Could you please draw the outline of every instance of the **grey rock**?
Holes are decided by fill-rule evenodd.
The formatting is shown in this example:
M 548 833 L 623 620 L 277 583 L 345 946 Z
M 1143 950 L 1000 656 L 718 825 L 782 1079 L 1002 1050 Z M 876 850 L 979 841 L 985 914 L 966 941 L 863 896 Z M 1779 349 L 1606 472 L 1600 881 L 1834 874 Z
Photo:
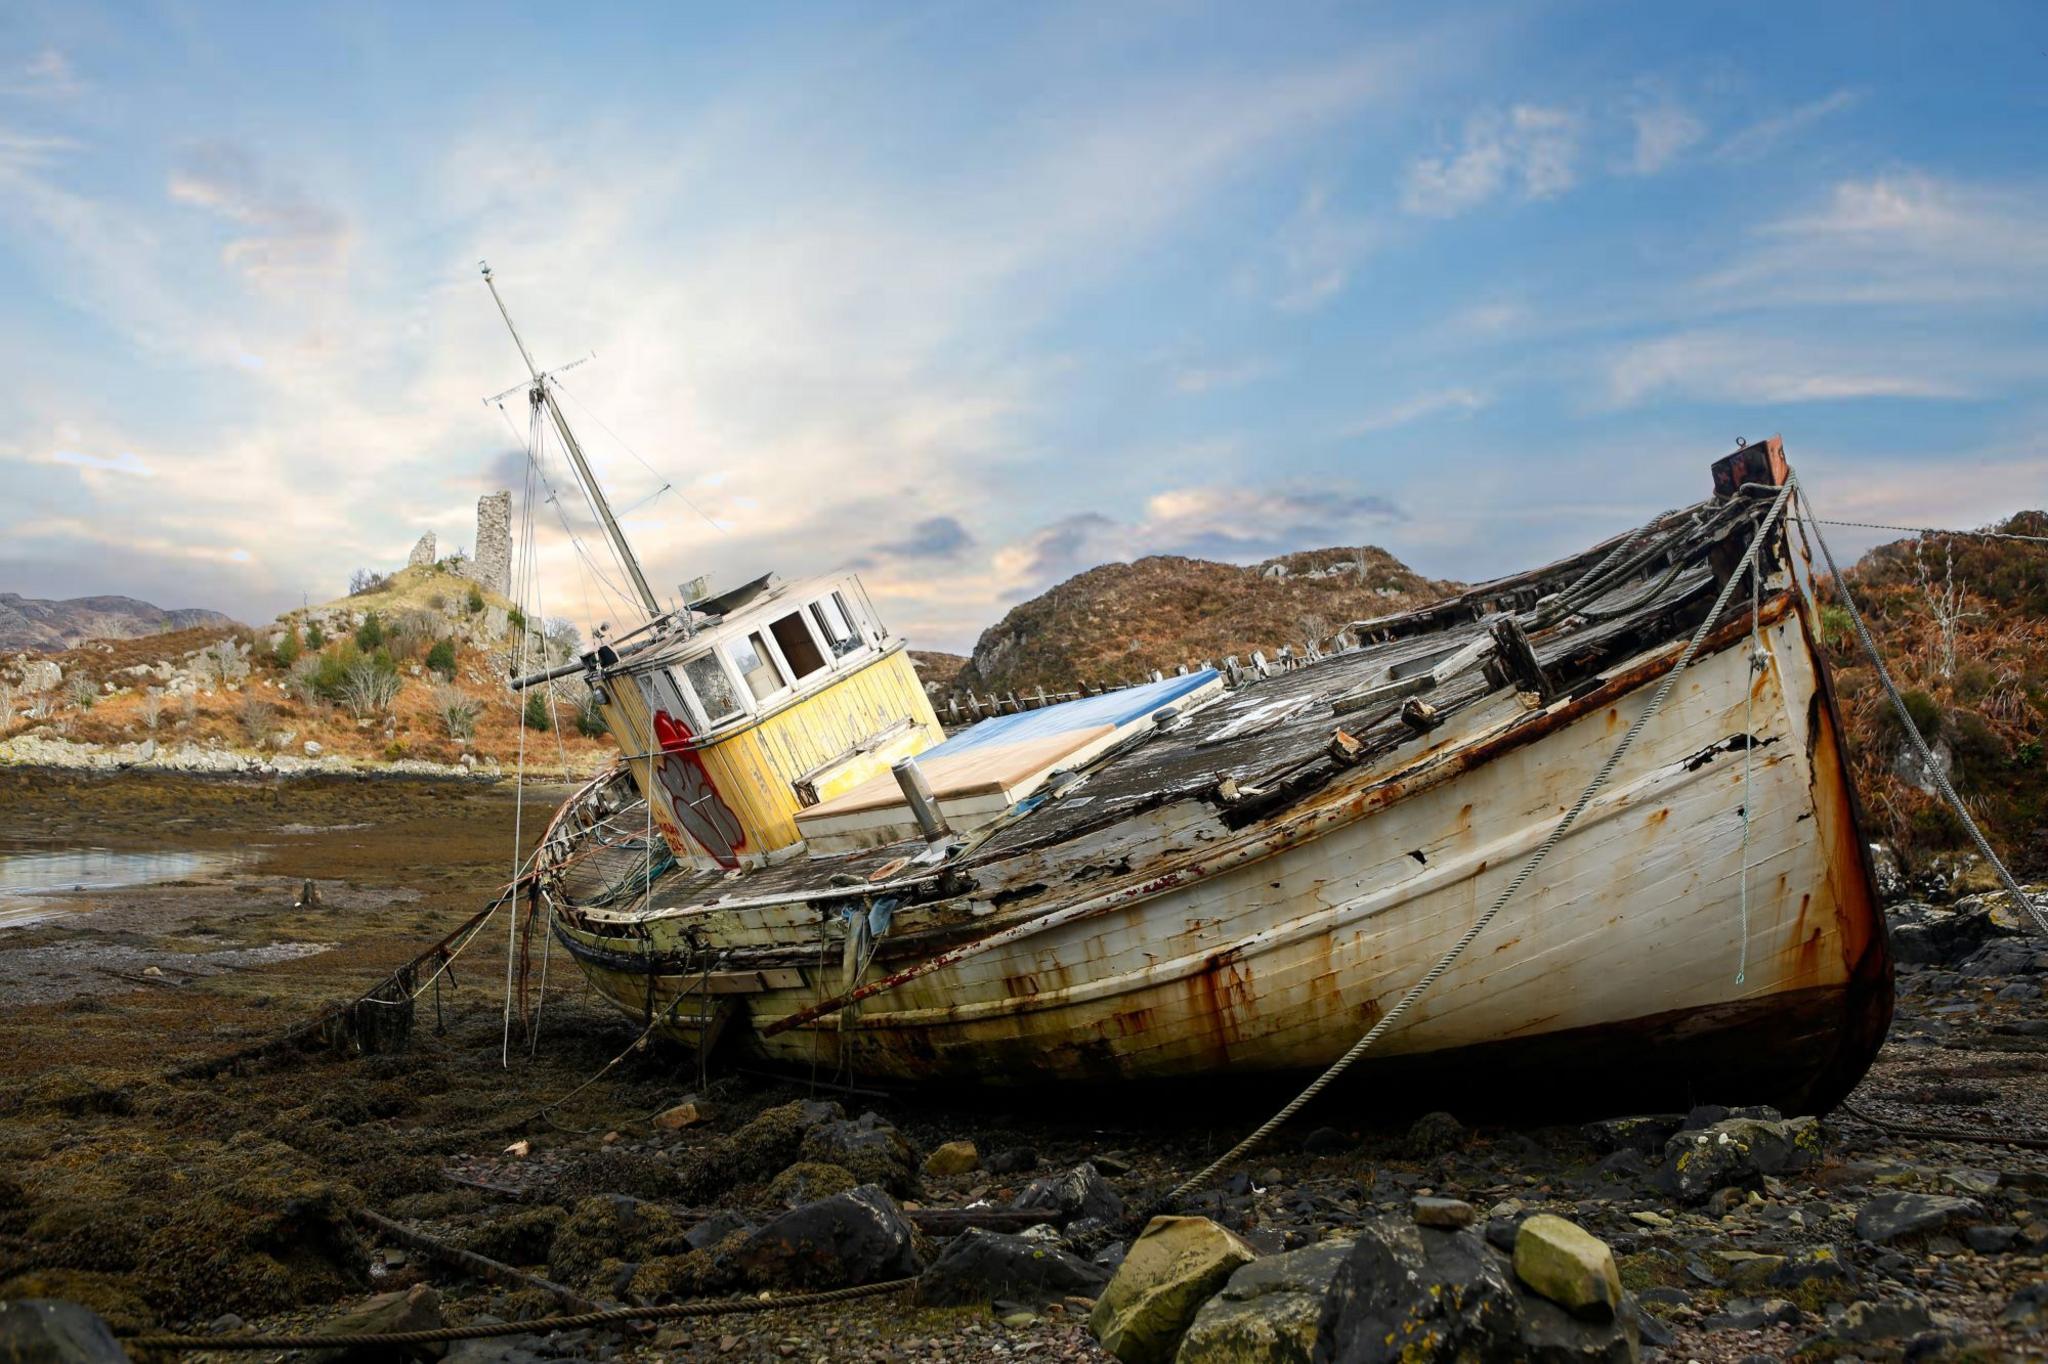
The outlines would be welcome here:
M 1722 1311 L 1706 1319 L 1705 1327 L 1710 1330 L 1758 1330 L 1768 1326 L 1797 1324 L 1803 1318 L 1800 1309 L 1789 1301 L 1777 1298 L 1734 1298 L 1725 1303 Z
M 1035 1180 L 1012 1201 L 1012 1208 L 1062 1214 L 1071 1219 L 1094 1219 L 1112 1223 L 1122 1217 L 1124 1210 L 1123 1200 L 1104 1180 L 1093 1164 L 1084 1163 L 1064 1173 Z
M 1304 1152 L 1313 1155 L 1332 1155 L 1348 1150 L 1353 1144 L 1350 1138 L 1336 1129 L 1328 1127 L 1316 1128 L 1308 1134 L 1303 1144 Z
M 1630 1149 L 1645 1157 L 1661 1155 L 1672 1137 L 1686 1125 L 1685 1115 L 1657 1114 L 1608 1119 L 1586 1124 L 1580 1131 L 1597 1152 L 1604 1154 Z
M 1408 1151 L 1412 1156 L 1427 1157 L 1445 1154 L 1463 1147 L 1467 1139 L 1466 1129 L 1452 1114 L 1445 1112 L 1431 1112 L 1417 1119 L 1410 1127 L 1405 1143 Z
M 1472 1225 L 1479 1213 L 1471 1204 L 1455 1199 L 1431 1197 L 1418 1197 L 1411 1201 L 1411 1212 L 1418 1225 L 1446 1229 L 1456 1229 Z
M 1334 1241 L 1265 1257 L 1237 1269 L 1221 1291 L 1200 1308 L 1183 1339 L 1178 1358 L 1188 1364 L 1204 1360 L 1257 1360 L 1265 1364 L 1308 1364 L 1313 1359 L 1327 1293 L 1337 1271 L 1351 1251 L 1350 1241 Z
M 0 1300 L 0 1359 L 12 1364 L 126 1364 L 128 1356 L 102 1318 L 77 1303 L 45 1299 Z
M 2026 940 L 2014 938 L 1988 942 L 1960 962 L 1957 968 L 1964 975 L 1983 977 L 2006 977 L 2039 974 L 2046 968 L 2043 962 L 2047 960 L 2036 945 Z
M 990 1175 L 1004 1175 L 1028 1172 L 1037 1168 L 1039 1161 L 1038 1153 L 1033 1148 L 1022 1147 L 996 1152 L 984 1159 L 982 1169 Z
M 878 1185 L 867 1185 L 791 1210 L 757 1230 L 734 1255 L 735 1266 L 753 1284 L 764 1287 L 834 1288 L 906 1277 L 918 1272 L 911 1227 L 896 1204 Z
M 880 1185 L 896 1197 L 914 1197 L 919 1189 L 920 1159 L 918 1150 L 892 1125 L 873 1112 L 865 1112 L 856 1119 L 829 1120 L 812 1127 L 803 1138 L 799 1154 L 804 1161 L 835 1165 L 849 1171 L 859 1183 Z
M 334 1336 L 377 1334 L 438 1329 L 445 1324 L 437 1291 L 426 1285 L 418 1285 L 409 1290 L 380 1294 L 316 1328 L 314 1334 Z M 309 1357 L 321 1364 L 366 1364 L 388 1358 L 389 1351 L 359 1346 L 346 1346 L 314 1352 Z
M 1966 1228 L 1963 1235 L 1964 1243 L 1973 1251 L 1980 1254 L 2007 1254 L 2019 1249 L 2022 1243 L 2020 1229 L 2016 1226 L 1975 1226 Z
M 1769 1282 L 1774 1286 L 1792 1288 L 1811 1282 L 1830 1282 L 1855 1283 L 1854 1274 L 1846 1258 L 1833 1246 L 1822 1245 L 1797 1250 L 1786 1257 L 1784 1262 L 1770 1273 Z
M 1761 1189 L 1763 1176 L 1805 1170 L 1818 1161 L 1822 1153 L 1822 1131 L 1816 1118 L 1804 1117 L 1789 1120 L 1730 1115 L 1701 1130 L 1685 1130 L 1672 1137 L 1665 1149 L 1663 1162 L 1650 1178 L 1653 1185 L 1682 1202 L 1699 1205 L 1720 1189 Z
M 1072 1295 L 1097 1297 L 1112 1275 L 1108 1268 L 1022 1237 L 972 1228 L 951 1239 L 918 1281 L 918 1300 L 941 1305 L 962 1305 L 1000 1300 L 1037 1304 Z
M 436 538 L 431 530 L 421 536 L 412 549 L 407 559 L 407 567 L 429 567 L 437 561 Z
M 1631 1361 L 1639 1357 L 1639 1314 L 1631 1298 L 1608 1322 L 1587 1322 L 1519 1287 L 1508 1259 L 1473 1228 L 1452 1231 L 1421 1227 L 1405 1216 L 1388 1215 L 1367 1220 L 1332 1280 L 1324 1304 L 1313 1359 L 1331 1364 L 1419 1364 L 1423 1361 L 1500 1362 Z
M 726 1210 L 716 1210 L 694 1226 L 685 1236 L 686 1243 L 694 1250 L 708 1250 L 718 1245 L 736 1233 L 750 1230 L 750 1224 L 736 1214 Z
M 1864 1241 L 1879 1244 L 1931 1234 L 1983 1216 L 1983 1206 L 1971 1198 L 1913 1193 L 1890 1193 L 1876 1196 L 1863 1204 L 1856 1214 L 1857 1235 Z
M 1862 1342 L 1895 1339 L 1931 1329 L 1933 1324 L 1926 1301 L 1916 1298 L 1867 1299 L 1850 1304 L 1830 1322 L 1827 1334 L 1838 1340 Z
M 2048 1328 L 2048 1280 L 2039 1280 L 2023 1287 L 2014 1294 L 2000 1314 L 1999 1320 L 2001 1324 L 2028 1331 L 2038 1331 Z

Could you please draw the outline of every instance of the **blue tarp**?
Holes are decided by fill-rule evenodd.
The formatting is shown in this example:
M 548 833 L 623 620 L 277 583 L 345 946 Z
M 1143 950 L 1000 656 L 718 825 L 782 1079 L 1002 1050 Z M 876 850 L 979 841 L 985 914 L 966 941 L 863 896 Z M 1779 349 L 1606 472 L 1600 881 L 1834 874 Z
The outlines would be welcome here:
M 1220 677 L 1215 669 L 1205 669 L 1182 676 L 1178 675 L 1156 682 L 985 720 L 919 755 L 920 763 L 990 745 L 1022 743 L 1078 729 L 1103 726 L 1122 727 L 1185 696 Z

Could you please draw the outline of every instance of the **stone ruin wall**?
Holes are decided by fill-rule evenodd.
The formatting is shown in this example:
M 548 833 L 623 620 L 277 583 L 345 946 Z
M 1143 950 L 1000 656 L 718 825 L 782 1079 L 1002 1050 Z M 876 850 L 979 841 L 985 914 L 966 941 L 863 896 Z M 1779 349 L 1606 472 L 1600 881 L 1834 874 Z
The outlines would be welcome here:
M 511 580 L 511 494 L 502 490 L 485 495 L 478 501 L 475 551 L 469 576 L 482 586 L 503 596 L 510 596 Z

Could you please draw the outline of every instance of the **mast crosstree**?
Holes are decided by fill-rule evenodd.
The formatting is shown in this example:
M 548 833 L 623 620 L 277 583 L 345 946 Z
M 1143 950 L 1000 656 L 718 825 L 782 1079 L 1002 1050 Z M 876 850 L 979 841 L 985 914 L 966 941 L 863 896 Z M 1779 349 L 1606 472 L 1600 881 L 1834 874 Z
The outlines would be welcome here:
M 651 588 L 640 565 L 553 394 L 546 376 L 539 370 L 510 316 L 487 263 L 481 263 L 482 276 L 530 374 L 529 399 L 533 405 L 544 408 L 564 447 L 576 477 L 590 499 L 613 550 L 624 569 L 642 605 L 651 619 L 667 614 Z

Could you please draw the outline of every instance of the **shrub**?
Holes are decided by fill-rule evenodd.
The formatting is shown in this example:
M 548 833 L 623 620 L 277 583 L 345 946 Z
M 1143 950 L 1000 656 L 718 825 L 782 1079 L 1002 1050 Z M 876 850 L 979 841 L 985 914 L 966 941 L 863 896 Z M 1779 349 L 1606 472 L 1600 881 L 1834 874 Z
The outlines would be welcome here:
M 140 715 L 147 730 L 153 734 L 158 727 L 161 716 L 164 695 L 162 689 L 157 687 L 149 687 L 144 692 L 140 705 Z M 0 716 L 0 724 L 4 724 L 4 716 Z
M 482 612 L 486 604 L 480 588 L 473 584 L 469 589 L 465 603 L 466 613 L 472 615 Z
M 380 654 L 367 658 L 359 658 L 345 669 L 337 693 L 337 699 L 357 720 L 388 711 L 400 688 L 400 680 L 386 655 Z
M 260 746 L 268 737 L 275 714 L 275 707 L 266 699 L 253 693 L 246 693 L 237 707 L 237 721 L 245 737 L 251 743 Z
M 425 663 L 428 668 L 440 674 L 443 678 L 453 679 L 456 669 L 456 657 L 453 641 L 446 639 L 441 639 L 436 642 L 426 654 Z
M 305 642 L 307 648 L 317 651 L 325 647 L 326 641 L 325 631 L 319 621 L 309 623 L 306 633 Z
M 1853 636 L 1853 622 L 1847 609 L 1837 604 L 1822 607 L 1820 614 L 1820 625 L 1824 644 L 1829 648 L 1839 650 L 1847 647 Z
M 75 674 L 66 682 L 66 694 L 76 709 L 81 711 L 91 709 L 99 696 L 98 684 L 91 678 L 82 674 Z
M 373 610 L 367 613 L 354 633 L 355 642 L 360 649 L 366 652 L 375 650 L 386 641 L 387 636 L 382 622 L 377 613 Z
M 576 719 L 576 726 L 578 733 L 587 738 L 600 738 L 606 735 L 607 729 L 596 695 L 592 693 L 586 697 L 578 709 Z
M 1915 727 L 1923 738 L 1931 741 L 1941 729 L 1942 713 L 1939 703 L 1925 691 L 1915 689 L 1903 692 L 1901 697 Z M 1892 712 L 1893 725 L 1896 729 L 1896 712 Z
M 445 683 L 435 687 L 432 696 L 434 707 L 449 737 L 460 740 L 468 740 L 474 736 L 475 723 L 481 710 L 481 703 L 451 684 Z
M 274 661 L 279 668 L 289 670 L 302 653 L 304 648 L 297 625 L 292 624 L 274 647 L 273 654 Z
M 444 593 L 437 591 L 429 594 L 427 598 L 427 604 L 433 611 L 440 612 L 445 610 L 447 603 L 447 599 Z M 435 569 L 439 570 L 440 566 L 437 564 Z
M 553 710 L 543 689 L 528 691 L 522 710 L 522 721 L 528 729 L 544 731 L 552 727 Z
M 364 568 L 355 571 L 351 576 L 349 587 L 349 596 L 357 596 L 379 591 L 388 585 L 389 577 Z
M 509 626 L 514 632 L 523 633 L 527 627 L 527 619 L 522 609 L 515 605 L 508 609 L 507 617 Z
M 319 655 L 310 676 L 310 684 L 315 694 L 329 701 L 339 701 L 343 683 L 350 669 L 363 659 L 363 654 L 352 639 L 344 639 L 337 645 Z

